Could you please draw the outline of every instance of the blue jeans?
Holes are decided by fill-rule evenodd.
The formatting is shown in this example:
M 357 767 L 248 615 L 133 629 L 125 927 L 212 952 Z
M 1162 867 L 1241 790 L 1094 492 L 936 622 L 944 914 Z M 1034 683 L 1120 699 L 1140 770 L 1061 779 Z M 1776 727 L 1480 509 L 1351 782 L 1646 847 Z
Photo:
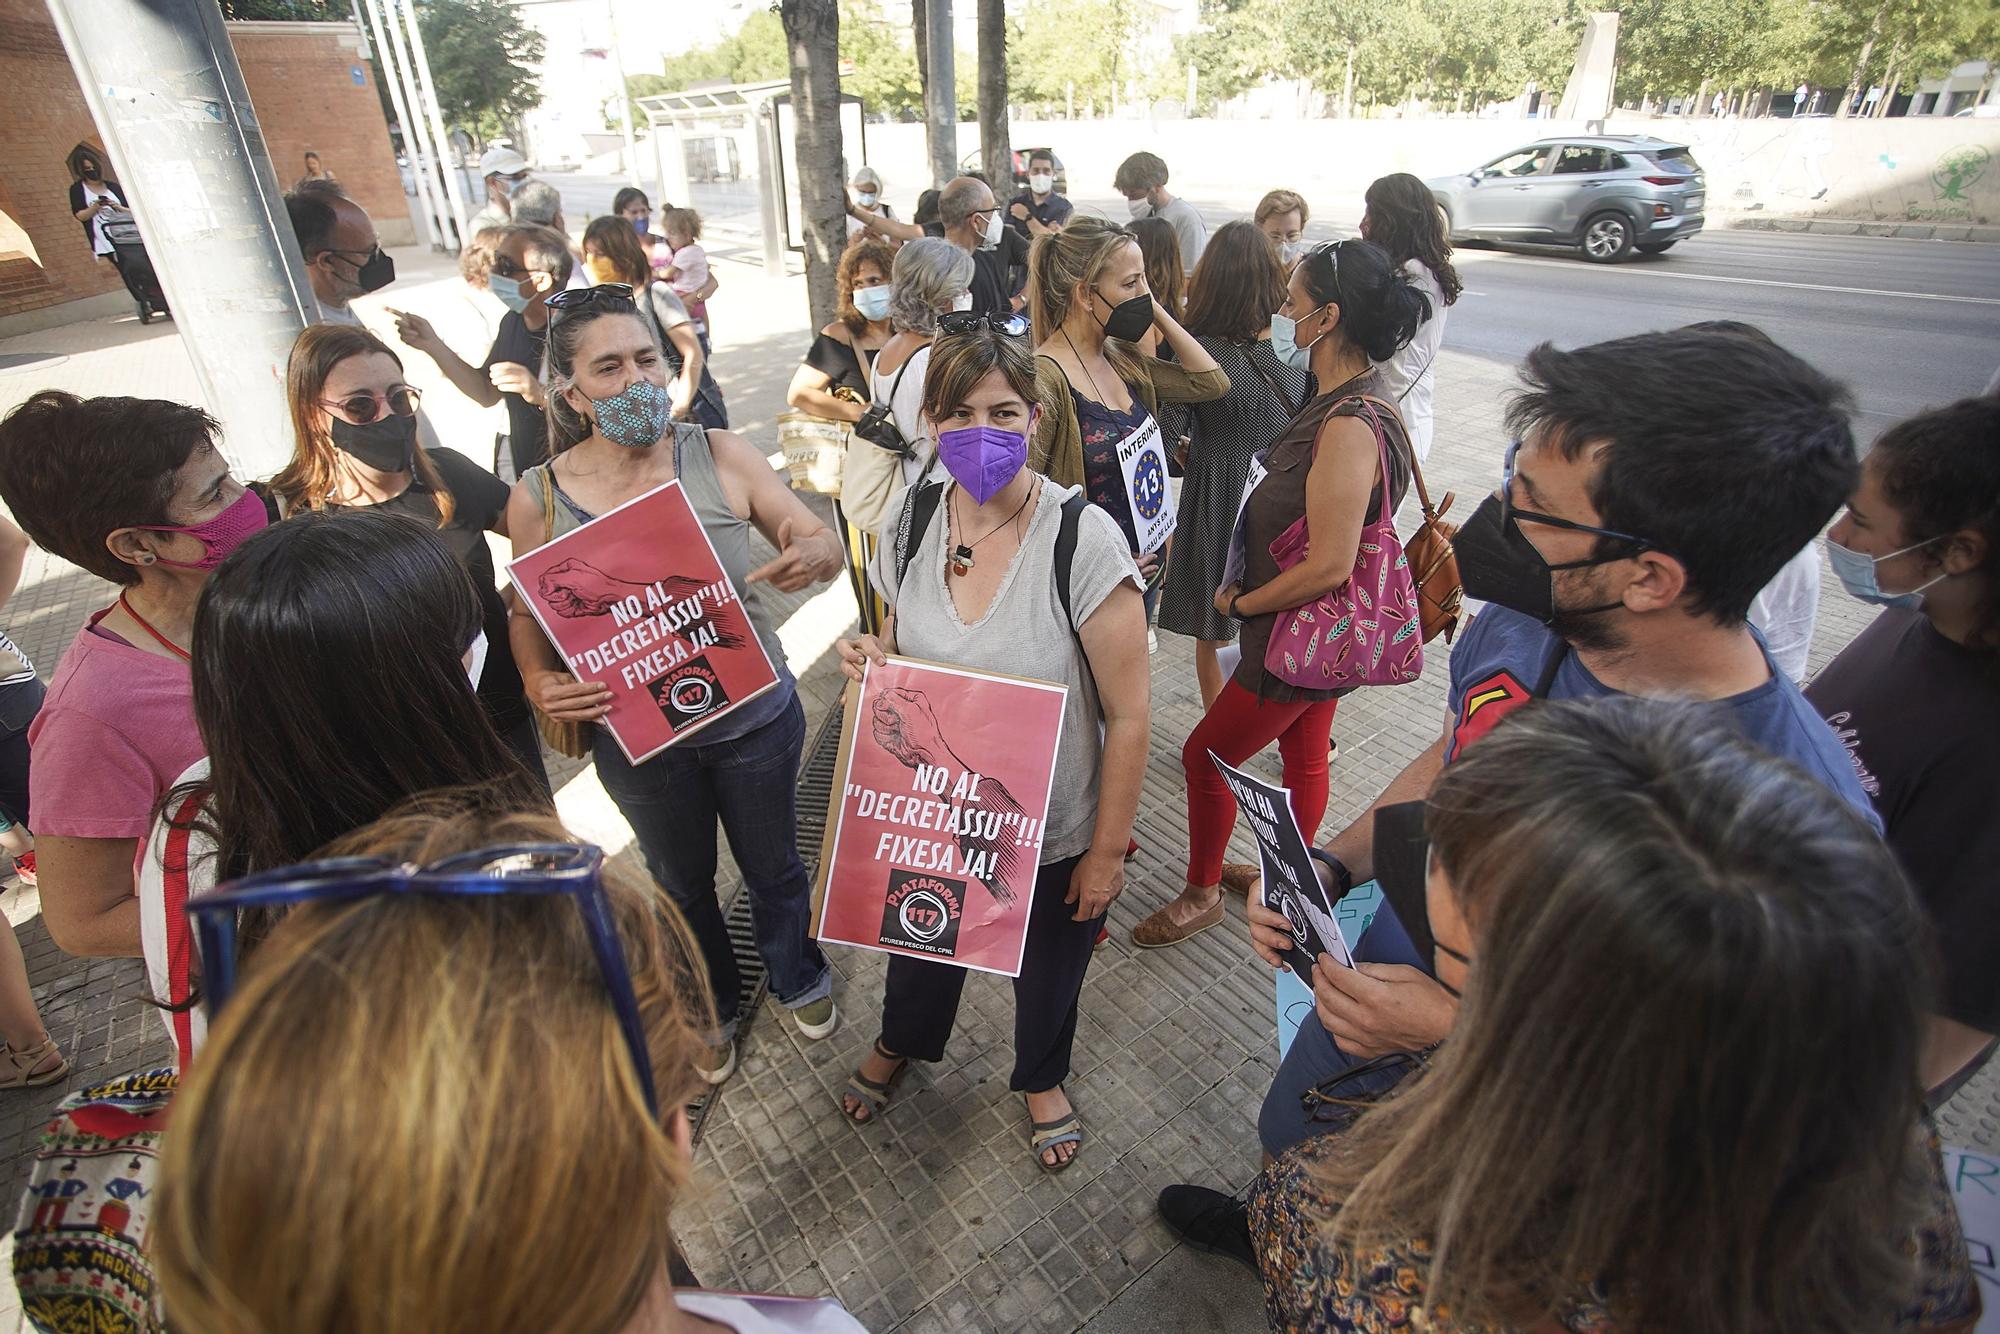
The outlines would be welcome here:
M 1294 1145 L 1325 1130 L 1308 1117 L 1300 1100 L 1305 1091 L 1363 1062 L 1345 1053 L 1321 1024 L 1315 1010 L 1307 1013 L 1279 1068 L 1259 1114 L 1259 1134 L 1265 1151 L 1275 1158 Z M 1386 896 L 1377 906 L 1371 924 L 1352 951 L 1357 961 L 1411 965 L 1430 972 L 1431 963 L 1419 956 Z M 1378 1091 L 1393 1085 L 1400 1076 L 1392 1071 L 1364 1081 L 1365 1091 Z
M 593 746 L 599 779 L 633 830 L 650 872 L 685 916 L 705 961 L 720 1029 L 710 1037 L 717 1042 L 733 1038 L 738 1020 L 740 978 L 715 887 L 718 816 L 750 897 L 754 941 L 776 995 L 785 1007 L 796 1009 L 832 994 L 832 974 L 824 955 L 810 937 L 810 881 L 796 850 L 795 785 L 805 731 L 804 711 L 795 694 L 787 709 L 769 723 L 735 739 L 702 745 L 698 736 L 634 767 L 607 732 L 600 729 Z

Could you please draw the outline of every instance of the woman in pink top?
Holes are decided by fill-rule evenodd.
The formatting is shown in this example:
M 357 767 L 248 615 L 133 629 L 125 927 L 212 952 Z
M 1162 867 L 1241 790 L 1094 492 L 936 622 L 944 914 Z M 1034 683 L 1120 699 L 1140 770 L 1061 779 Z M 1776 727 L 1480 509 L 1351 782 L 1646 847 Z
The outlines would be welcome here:
M 0 420 L 0 498 L 41 547 L 120 587 L 115 603 L 90 618 L 60 662 L 29 738 L 34 755 L 31 783 L 43 912 L 50 935 L 63 950 L 75 955 L 138 956 L 143 951 L 133 865 L 157 803 L 204 750 L 194 719 L 188 661 L 195 604 L 208 575 L 239 542 L 268 523 L 263 501 L 234 479 L 216 444 L 219 425 L 200 409 L 167 401 L 109 397 L 89 399 L 45 389 Z

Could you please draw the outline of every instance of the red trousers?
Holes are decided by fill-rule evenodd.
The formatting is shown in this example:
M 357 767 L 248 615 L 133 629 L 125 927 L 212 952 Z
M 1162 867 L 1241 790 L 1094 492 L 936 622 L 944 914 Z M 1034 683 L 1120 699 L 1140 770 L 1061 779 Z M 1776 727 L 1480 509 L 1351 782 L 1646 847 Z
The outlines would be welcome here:
M 1187 740 L 1182 755 L 1188 795 L 1189 861 L 1187 883 L 1205 888 L 1220 883 L 1226 845 L 1237 818 L 1237 803 L 1208 756 L 1210 751 L 1237 768 L 1276 739 L 1281 753 L 1284 785 L 1290 789 L 1294 817 L 1307 843 L 1311 845 L 1327 805 L 1329 793 L 1328 746 L 1337 700 L 1283 703 L 1262 699 L 1231 679 Z

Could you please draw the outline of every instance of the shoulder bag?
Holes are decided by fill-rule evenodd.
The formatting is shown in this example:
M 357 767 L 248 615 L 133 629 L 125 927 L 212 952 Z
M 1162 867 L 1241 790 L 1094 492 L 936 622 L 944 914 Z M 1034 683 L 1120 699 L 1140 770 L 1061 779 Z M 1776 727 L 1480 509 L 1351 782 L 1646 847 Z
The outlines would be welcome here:
M 1452 541 L 1457 527 L 1442 520 L 1455 500 L 1455 492 L 1448 492 L 1434 508 L 1413 446 L 1409 456 L 1413 483 L 1418 493 L 1423 521 L 1403 547 L 1416 592 L 1424 642 L 1428 643 L 1442 633 L 1448 644 L 1452 641 L 1462 608 L 1462 586 Z M 1377 400 L 1364 396 L 1364 403 L 1377 404 Z

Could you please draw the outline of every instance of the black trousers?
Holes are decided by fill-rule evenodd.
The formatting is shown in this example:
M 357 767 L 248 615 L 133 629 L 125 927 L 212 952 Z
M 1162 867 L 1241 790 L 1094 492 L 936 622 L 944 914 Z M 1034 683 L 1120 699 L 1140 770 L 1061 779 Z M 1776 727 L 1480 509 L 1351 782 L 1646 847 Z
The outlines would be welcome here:
M 1057 1087 L 1068 1077 L 1078 1014 L 1078 1000 L 1102 917 L 1074 922 L 1074 905 L 1063 903 L 1080 856 L 1040 866 L 1033 893 L 1021 974 L 1014 981 L 1016 1063 L 1009 1083 L 1012 1091 L 1041 1093 Z M 941 1060 L 951 1033 L 968 969 L 896 954 L 888 960 L 881 1045 L 897 1055 L 930 1062 Z

